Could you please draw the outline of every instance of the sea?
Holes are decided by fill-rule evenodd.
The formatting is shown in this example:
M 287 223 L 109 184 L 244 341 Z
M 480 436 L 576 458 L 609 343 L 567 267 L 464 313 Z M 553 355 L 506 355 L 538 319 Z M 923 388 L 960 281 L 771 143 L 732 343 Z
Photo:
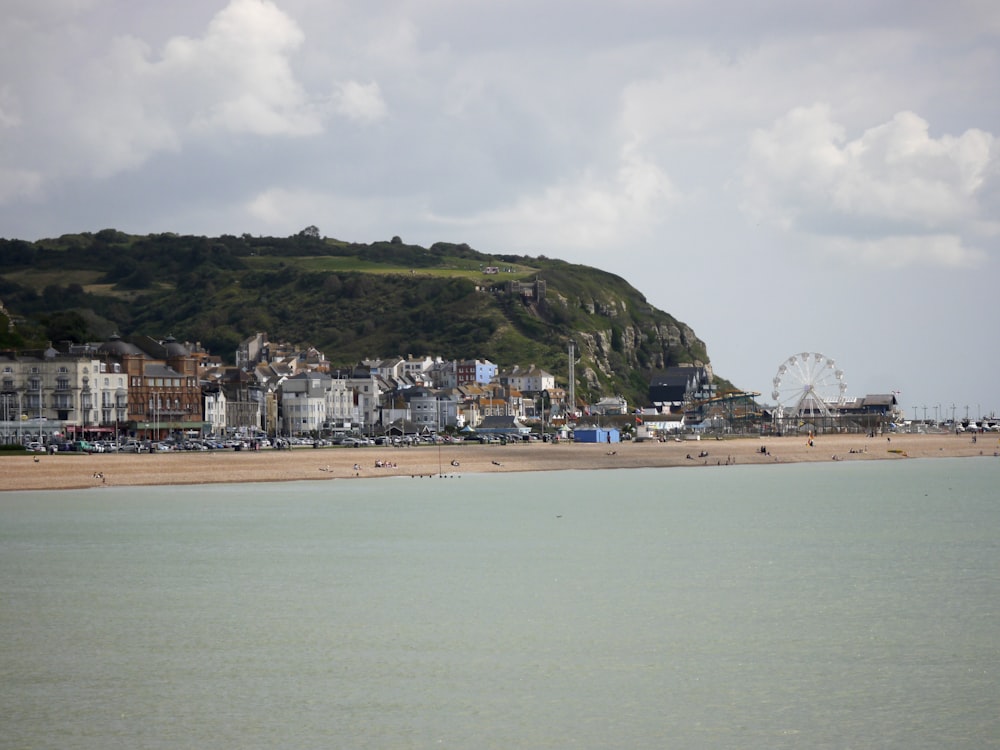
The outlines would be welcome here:
M 439 477 L 0 493 L 0 749 L 494 748 L 865 748 L 1000 748 L 1000 459 L 981 458 L 465 475 Z

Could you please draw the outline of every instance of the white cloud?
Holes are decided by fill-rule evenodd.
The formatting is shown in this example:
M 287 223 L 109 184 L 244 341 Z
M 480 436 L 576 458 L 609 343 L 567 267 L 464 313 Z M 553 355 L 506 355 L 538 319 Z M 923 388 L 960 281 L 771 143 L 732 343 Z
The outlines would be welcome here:
M 928 123 L 911 111 L 898 112 L 889 122 L 870 128 L 853 141 L 847 138 L 844 127 L 832 120 L 829 107 L 821 105 L 793 109 L 769 128 L 753 132 L 743 173 L 744 207 L 754 217 L 799 234 L 846 239 L 839 246 L 857 248 L 867 261 L 894 266 L 921 263 L 933 265 L 971 265 L 986 257 L 963 236 L 972 221 L 981 220 L 986 231 L 991 223 L 984 187 L 999 161 L 996 137 L 979 129 L 969 129 L 959 136 L 931 137 Z
M 354 81 L 351 81 L 337 85 L 334 96 L 334 106 L 338 112 L 353 120 L 371 122 L 382 119 L 387 114 L 387 107 L 381 93 L 379 85 L 375 82 L 364 84 Z
M 462 220 L 438 216 L 433 219 L 445 225 L 470 227 L 491 236 L 498 246 L 533 248 L 536 253 L 555 254 L 568 250 L 590 254 L 596 251 L 606 251 L 610 246 L 626 244 L 632 239 L 650 236 L 679 198 L 670 178 L 660 167 L 633 148 L 625 147 L 615 174 L 603 176 L 590 171 L 521 197 L 508 207 L 486 212 Z
M 0 58 L 34 70 L 34 87 L 27 87 L 15 78 L 0 89 L 0 128 L 4 129 L 6 143 L 0 147 L 0 165 L 6 182 L 0 192 L 0 202 L 31 196 L 55 180 L 79 177 L 105 178 L 140 166 L 159 153 L 178 153 L 192 141 L 234 134 L 268 137 L 314 136 L 323 130 L 321 99 L 312 100 L 295 77 L 290 60 L 305 38 L 299 26 L 270 0 L 232 0 L 210 20 L 201 37 L 175 36 L 167 40 L 158 56 L 144 40 L 125 33 L 104 41 L 81 35 L 79 24 L 87 23 L 88 6 L 80 4 L 59 24 L 38 26 L 37 19 L 23 22 L 22 39 L 15 39 L 9 29 L 0 36 L 7 44 L 19 43 L 21 52 L 6 50 Z M 69 50 L 61 58 L 53 51 Z
M 154 73 L 174 96 L 194 93 L 191 123 L 195 128 L 262 135 L 311 135 L 321 131 L 321 123 L 291 68 L 289 57 L 303 42 L 304 34 L 295 22 L 268 0 L 231 0 L 230 4 L 213 18 L 202 39 L 174 38 L 165 47 L 162 62 L 157 64 Z M 181 99 L 172 103 L 180 111 L 187 109 Z

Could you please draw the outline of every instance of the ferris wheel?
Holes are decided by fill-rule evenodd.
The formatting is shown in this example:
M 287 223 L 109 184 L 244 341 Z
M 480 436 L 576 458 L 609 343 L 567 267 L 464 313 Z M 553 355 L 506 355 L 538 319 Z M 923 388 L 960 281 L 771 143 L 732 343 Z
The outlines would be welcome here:
M 772 398 L 776 401 L 782 416 L 803 418 L 832 416 L 834 412 L 832 408 L 844 404 L 846 387 L 843 371 L 837 368 L 833 360 L 819 353 L 801 353 L 790 357 L 780 365 L 773 381 Z

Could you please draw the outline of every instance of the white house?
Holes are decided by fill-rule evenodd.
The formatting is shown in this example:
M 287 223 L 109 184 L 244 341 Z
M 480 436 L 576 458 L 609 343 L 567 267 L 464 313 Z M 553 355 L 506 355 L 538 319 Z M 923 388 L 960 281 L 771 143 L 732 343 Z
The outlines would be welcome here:
M 527 393 L 535 393 L 553 389 L 555 385 L 555 377 L 532 364 L 527 370 L 522 370 L 516 366 L 501 377 L 501 382 L 511 388 Z
M 212 434 L 219 435 L 225 434 L 227 425 L 227 400 L 224 390 L 220 387 L 214 387 L 204 393 L 204 421 L 209 424 L 209 429 Z
M 283 434 L 299 435 L 321 430 L 327 419 L 328 394 L 331 389 L 331 379 L 328 374 L 316 372 L 304 372 L 286 379 L 280 385 L 281 421 Z

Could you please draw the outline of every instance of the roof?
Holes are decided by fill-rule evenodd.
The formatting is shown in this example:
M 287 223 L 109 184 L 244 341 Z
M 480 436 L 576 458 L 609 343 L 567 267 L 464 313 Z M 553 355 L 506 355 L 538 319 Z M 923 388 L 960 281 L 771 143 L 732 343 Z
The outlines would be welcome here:
M 892 406 L 896 404 L 897 402 L 894 394 L 871 394 L 864 397 L 863 402 L 864 405 Z
M 131 355 L 140 356 L 145 356 L 141 349 L 133 344 L 124 341 L 117 335 L 112 335 L 109 340 L 98 347 L 98 352 L 115 356 Z
M 651 385 L 681 386 L 686 385 L 692 378 L 707 378 L 707 373 L 703 367 L 683 366 L 669 367 L 661 374 L 652 379 Z
M 503 429 L 511 429 L 520 430 L 527 429 L 515 416 L 486 416 L 477 427 L 478 430 Z
M 165 364 L 154 362 L 145 363 L 143 370 L 143 375 L 147 377 L 161 377 L 178 378 L 183 377 L 182 374 Z
M 173 337 L 170 336 L 162 342 L 163 345 L 169 358 L 190 356 L 191 352 L 186 346 L 180 343 Z

